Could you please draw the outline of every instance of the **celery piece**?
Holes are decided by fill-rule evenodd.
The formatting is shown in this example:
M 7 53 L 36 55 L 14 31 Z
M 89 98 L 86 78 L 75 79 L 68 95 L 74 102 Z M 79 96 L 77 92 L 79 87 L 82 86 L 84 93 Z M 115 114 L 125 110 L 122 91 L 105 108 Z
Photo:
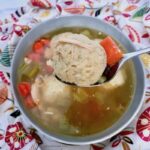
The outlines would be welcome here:
M 30 78 L 24 74 L 22 74 L 20 78 L 21 83 L 23 81 L 28 81 L 26 82 L 30 81 Z
M 39 72 L 40 71 L 39 66 L 38 64 L 34 64 L 32 67 L 32 69 L 31 67 L 28 73 L 27 76 L 28 77 L 31 79 L 36 77 L 36 76 Z
M 90 31 L 86 30 L 83 31 L 79 34 L 82 34 L 90 38 L 92 38 L 92 34 L 91 36 Z
M 34 78 L 35 78 L 38 73 L 39 73 L 40 69 L 38 64 L 32 62 L 32 63 L 25 66 L 24 67 L 23 65 L 21 70 L 18 71 L 20 71 L 21 81 L 30 81 Z
M 23 63 L 20 64 L 18 68 L 18 70 L 20 73 L 24 71 L 26 68 L 26 67 L 30 66 L 29 65 L 23 62 Z
M 18 76 L 19 74 L 18 79 L 20 81 L 30 81 L 29 78 L 24 75 L 24 71 L 25 73 L 27 69 L 28 70 L 30 66 L 30 65 L 27 64 L 23 62 L 19 65 L 18 70 Z
M 102 33 L 103 34 L 98 34 L 98 38 L 101 39 L 103 39 L 107 37 L 107 35 L 106 35 Z

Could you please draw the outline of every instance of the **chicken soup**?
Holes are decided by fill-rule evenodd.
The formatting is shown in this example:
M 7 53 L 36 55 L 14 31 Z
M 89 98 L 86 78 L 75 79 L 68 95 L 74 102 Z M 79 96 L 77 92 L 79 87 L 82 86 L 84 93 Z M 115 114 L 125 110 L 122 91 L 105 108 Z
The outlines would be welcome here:
M 78 85 L 91 85 L 97 83 L 97 82 L 102 83 L 108 78 L 107 71 L 119 62 L 123 55 L 124 51 L 123 47 L 111 37 L 101 32 L 85 28 L 73 27 L 75 28 L 62 28 L 47 34 L 34 41 L 33 45 L 28 49 L 18 69 L 17 73 L 18 77 L 17 88 L 23 104 L 25 108 L 34 121 L 43 128 L 51 132 L 59 133 L 68 135 L 79 136 L 84 136 L 103 131 L 113 125 L 123 114 L 126 110 L 132 99 L 134 92 L 135 83 L 132 62 L 127 62 L 118 72 L 114 78 L 107 83 L 105 83 L 98 87 L 87 88 L 85 87 L 80 87 L 66 84 L 57 79 L 59 78 L 66 82 L 72 83 Z

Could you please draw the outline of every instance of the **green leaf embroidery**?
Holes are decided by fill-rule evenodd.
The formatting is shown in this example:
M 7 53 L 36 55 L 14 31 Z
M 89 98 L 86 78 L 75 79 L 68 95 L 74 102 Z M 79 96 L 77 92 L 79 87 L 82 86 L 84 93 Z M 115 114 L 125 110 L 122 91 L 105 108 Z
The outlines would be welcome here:
M 3 52 L 2 50 L 0 61 L 2 65 L 6 66 L 10 66 L 10 57 L 8 48 L 8 44 L 4 50 Z
M 141 21 L 144 14 L 148 13 L 150 10 L 150 8 L 146 6 L 143 7 L 138 10 L 133 14 L 132 19 L 135 21 Z

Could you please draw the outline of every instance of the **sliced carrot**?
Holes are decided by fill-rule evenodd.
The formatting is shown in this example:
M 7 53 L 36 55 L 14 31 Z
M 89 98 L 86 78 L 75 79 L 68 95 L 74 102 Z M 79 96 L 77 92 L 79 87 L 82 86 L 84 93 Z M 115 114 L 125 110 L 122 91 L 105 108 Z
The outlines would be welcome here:
M 28 95 L 24 100 L 25 106 L 29 108 L 34 108 L 36 105 L 31 95 Z
M 22 82 L 18 83 L 17 87 L 19 92 L 21 96 L 25 97 L 30 94 L 31 87 L 30 83 L 26 82 Z
M 33 50 L 35 53 L 42 54 L 44 53 L 44 46 L 43 42 L 39 41 L 36 41 L 33 45 Z
M 45 45 L 43 46 L 48 46 L 50 42 L 50 40 L 45 38 L 41 38 L 43 39 L 40 39 L 40 43 L 41 42 Z
M 109 37 L 107 37 L 100 42 L 101 46 L 103 46 L 104 50 L 105 49 L 107 57 L 107 64 L 110 66 L 112 66 L 118 62 L 119 62 L 119 61 L 123 56 L 123 54 L 117 45 L 113 40 L 112 38 L 108 36 Z

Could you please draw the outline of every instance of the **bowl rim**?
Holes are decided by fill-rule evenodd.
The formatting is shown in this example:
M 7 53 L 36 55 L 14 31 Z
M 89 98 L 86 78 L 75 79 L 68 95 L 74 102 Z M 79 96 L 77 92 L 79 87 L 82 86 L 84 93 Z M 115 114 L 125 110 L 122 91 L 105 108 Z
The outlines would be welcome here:
M 20 48 L 20 45 L 22 45 L 24 39 L 31 35 L 32 33 L 36 31 L 37 28 L 41 27 L 46 24 L 58 21 L 58 20 L 60 21 L 63 19 L 70 19 L 74 17 L 74 18 L 79 19 L 77 18 L 83 19 L 87 19 L 100 22 L 107 26 L 108 26 L 121 35 L 122 35 L 125 40 L 133 47 L 134 51 L 136 50 L 135 47 L 129 39 L 119 30 L 113 26 L 109 24 L 109 25 L 105 22 L 94 17 L 89 16 L 73 15 L 71 16 L 60 16 L 46 21 L 41 23 L 27 33 L 19 42 L 17 46 L 12 60 L 11 75 L 11 79 L 12 91 L 17 104 L 18 105 L 21 112 L 25 117 L 31 124 L 31 125 L 47 137 L 48 137 L 56 141 L 67 144 L 77 145 L 81 145 L 92 144 L 102 142 L 109 139 L 120 132 L 131 123 L 131 122 L 135 117 L 141 108 L 144 101 L 145 83 L 146 82 L 145 77 L 142 82 L 143 86 L 142 90 L 142 94 L 140 102 L 133 115 L 129 118 L 127 122 L 111 133 L 110 133 L 102 138 L 98 138 L 101 133 L 98 133 L 98 136 L 94 136 L 95 138 L 91 137 L 93 136 L 88 136 L 89 137 L 88 139 L 86 138 L 87 136 L 82 137 L 77 137 L 76 140 L 71 138 L 73 137 L 71 136 L 67 136 L 63 135 L 63 138 L 60 138 L 60 135 L 49 133 L 48 133 L 41 127 L 34 122 L 33 121 L 28 115 L 24 109 L 19 101 L 19 99 L 15 88 L 14 81 L 14 71 L 12 70 L 16 70 L 15 66 L 16 62 L 16 57 L 18 57 L 18 54 L 17 54 Z M 145 74 L 145 71 L 139 58 L 137 58 L 137 60 L 141 66 L 138 66 L 142 69 L 140 70 L 142 73 L 144 78 Z M 126 113 L 123 113 L 125 114 L 121 116 L 123 117 Z M 127 112 L 129 111 L 127 110 L 126 110 Z M 119 118 L 118 122 L 120 120 Z M 117 122 L 113 123 L 116 124 L 116 123 Z

